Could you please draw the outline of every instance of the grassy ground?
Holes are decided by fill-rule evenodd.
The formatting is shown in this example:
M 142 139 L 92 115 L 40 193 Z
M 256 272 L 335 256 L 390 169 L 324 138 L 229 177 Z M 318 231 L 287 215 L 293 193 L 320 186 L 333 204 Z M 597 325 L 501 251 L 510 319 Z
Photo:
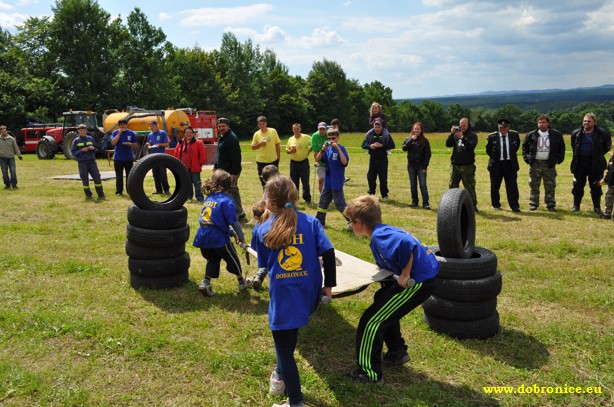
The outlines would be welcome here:
M 114 197 L 114 181 L 103 182 L 109 198 L 103 202 L 84 201 L 79 181 L 55 180 L 49 177 L 76 173 L 76 163 L 59 158 L 42 162 L 31 154 L 18 164 L 19 191 L 0 191 L 2 244 L 0 252 L 0 406 L 58 405 L 267 406 L 280 399 L 268 397 L 268 375 L 276 362 L 266 316 L 268 293 L 237 293 L 235 280 L 225 271 L 215 285 L 219 296 L 203 299 L 196 286 L 203 275 L 205 262 L 196 248 L 188 247 L 192 262 L 189 285 L 174 290 L 132 290 L 124 247 L 129 197 Z M 384 386 L 354 385 L 343 376 L 353 366 L 355 328 L 362 311 L 369 305 L 376 285 L 359 294 L 338 300 L 315 313 L 309 326 L 301 330 L 297 354 L 306 401 L 313 406 L 370 406 L 491 405 L 515 406 L 558 405 L 612 405 L 613 366 L 612 273 L 614 230 L 612 221 L 599 220 L 591 213 L 588 193 L 581 213 L 570 215 L 572 178 L 568 169 L 570 154 L 559 168 L 557 195 L 559 211 L 551 214 L 542 206 L 537 212 L 528 212 L 527 166 L 522 163 L 519 175 L 522 213 L 512 213 L 503 200 L 504 211 L 493 211 L 489 204 L 489 187 L 483 133 L 478 148 L 478 191 L 477 244 L 496 252 L 505 284 L 497 302 L 501 320 L 501 333 L 488 340 L 455 340 L 428 330 L 419 308 L 402 320 L 402 330 L 409 343 L 412 362 L 401 368 L 386 368 Z M 436 244 L 436 211 L 439 198 L 447 187 L 450 151 L 444 147 L 444 135 L 430 135 L 433 151 L 428 180 L 432 211 L 411 208 L 405 156 L 399 148 L 390 159 L 390 201 L 383 203 L 384 221 L 405 228 L 429 245 Z M 345 196 L 350 199 L 366 192 L 367 157 L 360 148 L 361 134 L 341 136 L 351 155 Z M 339 213 L 330 213 L 326 230 L 336 247 L 370 261 L 367 241 L 342 231 L 345 224 Z M 483 386 L 599 386 L 602 394 L 487 394 Z M 240 186 L 246 209 L 261 195 L 253 153 L 245 142 Z M 189 222 L 194 234 L 199 206 L 188 202 Z M 98 163 L 102 171 L 112 171 L 105 158 Z M 281 170 L 288 173 L 288 158 L 283 156 Z M 316 210 L 302 206 L 310 214 Z

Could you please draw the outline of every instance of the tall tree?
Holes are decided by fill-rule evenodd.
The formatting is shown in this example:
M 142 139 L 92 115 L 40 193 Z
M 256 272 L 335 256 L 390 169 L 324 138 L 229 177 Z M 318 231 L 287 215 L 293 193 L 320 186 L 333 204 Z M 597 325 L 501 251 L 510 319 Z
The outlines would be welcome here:
M 364 84 L 364 90 L 366 102 L 370 106 L 373 102 L 377 102 L 382 105 L 383 111 L 388 117 L 389 111 L 390 113 L 390 108 L 396 104 L 393 99 L 393 94 L 392 89 L 384 85 L 380 81 L 376 81 L 369 83 Z
M 350 112 L 348 100 L 349 94 L 348 82 L 344 71 L 338 63 L 324 59 L 323 61 L 313 62 L 312 69 L 308 75 L 305 87 L 305 95 L 313 110 L 311 118 L 312 122 L 324 121 L 328 122 L 333 118 L 338 118 L 342 123 L 346 123 L 350 121 Z

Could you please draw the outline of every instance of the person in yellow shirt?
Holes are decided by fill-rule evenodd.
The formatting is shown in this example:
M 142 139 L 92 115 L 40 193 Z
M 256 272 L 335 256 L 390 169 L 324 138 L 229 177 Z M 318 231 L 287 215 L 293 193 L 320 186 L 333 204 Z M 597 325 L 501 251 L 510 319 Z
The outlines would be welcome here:
M 252 150 L 257 150 L 256 154 L 257 172 L 264 190 L 265 183 L 262 177 L 262 169 L 266 166 L 270 164 L 274 165 L 278 168 L 280 157 L 280 147 L 281 141 L 275 128 L 267 127 L 267 120 L 265 116 L 259 116 L 257 119 L 259 130 L 254 133 L 251 146 Z
M 302 129 L 300 123 L 294 123 L 292 127 L 293 134 L 288 140 L 286 147 L 286 153 L 290 155 L 290 177 L 299 191 L 299 180 L 302 185 L 302 196 L 307 204 L 311 204 L 311 197 L 309 180 L 310 176 L 310 172 L 309 155 L 311 151 L 311 138 L 309 135 L 300 133 Z

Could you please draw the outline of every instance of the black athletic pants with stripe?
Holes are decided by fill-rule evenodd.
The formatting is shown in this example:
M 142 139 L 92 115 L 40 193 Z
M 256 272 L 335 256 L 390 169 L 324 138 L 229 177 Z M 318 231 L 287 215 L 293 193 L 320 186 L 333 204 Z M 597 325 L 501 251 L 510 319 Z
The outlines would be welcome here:
M 219 278 L 221 261 L 222 259 L 227 263 L 226 270 L 231 273 L 238 276 L 242 276 L 242 271 L 239 257 L 231 241 L 226 244 L 226 245 L 220 248 L 201 248 L 201 253 L 207 261 L 205 275 L 206 278 Z
M 401 335 L 400 324 L 400 319 L 422 303 L 432 294 L 436 286 L 436 279 L 434 278 L 417 284 L 413 287 L 408 289 L 401 288 L 396 282 L 389 282 L 381 283 L 382 287 L 374 294 L 374 302 L 362 315 L 357 329 L 356 348 L 358 365 L 372 381 L 378 381 L 383 377 L 382 362 L 382 355 L 383 343 L 385 342 L 389 351 L 405 350 L 405 342 Z

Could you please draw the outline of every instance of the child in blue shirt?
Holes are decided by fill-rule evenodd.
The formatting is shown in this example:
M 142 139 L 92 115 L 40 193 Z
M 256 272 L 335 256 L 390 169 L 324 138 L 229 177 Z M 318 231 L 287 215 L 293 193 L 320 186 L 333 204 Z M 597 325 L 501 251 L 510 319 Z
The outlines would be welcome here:
M 436 287 L 436 277 L 439 271 L 439 265 L 433 252 L 412 235 L 398 228 L 382 223 L 380 205 L 373 196 L 361 196 L 351 201 L 344 212 L 350 220 L 355 236 L 366 236 L 371 239 L 370 246 L 373 256 L 378 267 L 392 271 L 396 279 L 381 283 L 381 288 L 375 293 L 373 304 L 365 310 L 358 324 L 356 340 L 357 369 L 348 374 L 353 381 L 383 383 L 382 356 L 383 342 L 389 350 L 383 357 L 384 363 L 403 364 L 410 360 L 405 342 L 401 335 L 400 319 L 418 306 L 430 296 Z
M 250 244 L 251 248 L 257 252 L 258 242 L 258 229 L 262 223 L 263 223 L 270 217 L 270 213 L 266 208 L 266 200 L 261 199 L 252 206 L 252 212 L 254 219 L 256 222 L 252 230 L 252 236 Z M 258 269 L 258 271 L 255 277 L 246 279 L 246 285 L 258 291 L 261 287 L 263 282 L 267 275 L 267 269 L 263 267 Z M 263 175 L 264 177 L 264 170 Z
M 288 396 L 287 406 L 304 406 L 299 374 L 294 356 L 298 335 L 298 329 L 307 325 L 310 316 L 316 309 L 323 295 L 332 298 L 331 290 L 336 284 L 336 268 L 334 250 L 321 225 L 314 217 L 297 211 L 296 206 L 299 196 L 296 186 L 288 176 L 278 175 L 267 182 L 265 188 L 267 208 L 271 213 L 271 217 L 258 228 L 258 265 L 268 270 L 270 278 L 269 322 L 273 337 L 277 356 L 277 365 L 270 378 L 270 394 L 281 395 L 285 390 Z M 319 256 L 323 259 L 324 273 L 324 282 L 320 263 Z
M 200 248 L 202 256 L 207 260 L 205 275 L 199 286 L 199 291 L 205 296 L 215 296 L 210 279 L 219 277 L 221 259 L 227 263 L 227 271 L 237 276 L 239 290 L 243 290 L 245 286 L 239 257 L 229 237 L 234 236 L 238 243 L 245 242 L 244 235 L 236 214 L 234 201 L 229 194 L 232 186 L 232 176 L 224 170 L 216 170 L 210 179 L 206 180 L 202 188 L 203 193 L 206 197 L 200 214 L 199 221 L 200 226 L 194 239 L 193 246 Z
M 321 192 L 316 217 L 324 227 L 326 222 L 326 214 L 331 201 L 334 201 L 336 209 L 343 214 L 347 205 L 345 199 L 343 189 L 345 178 L 345 169 L 349 162 L 349 156 L 344 146 L 338 143 L 340 135 L 338 128 L 330 128 L 327 133 L 327 142 L 322 146 L 322 150 L 317 153 L 315 158 L 317 162 L 323 161 L 326 164 L 324 186 Z M 348 230 L 352 230 L 348 224 Z

